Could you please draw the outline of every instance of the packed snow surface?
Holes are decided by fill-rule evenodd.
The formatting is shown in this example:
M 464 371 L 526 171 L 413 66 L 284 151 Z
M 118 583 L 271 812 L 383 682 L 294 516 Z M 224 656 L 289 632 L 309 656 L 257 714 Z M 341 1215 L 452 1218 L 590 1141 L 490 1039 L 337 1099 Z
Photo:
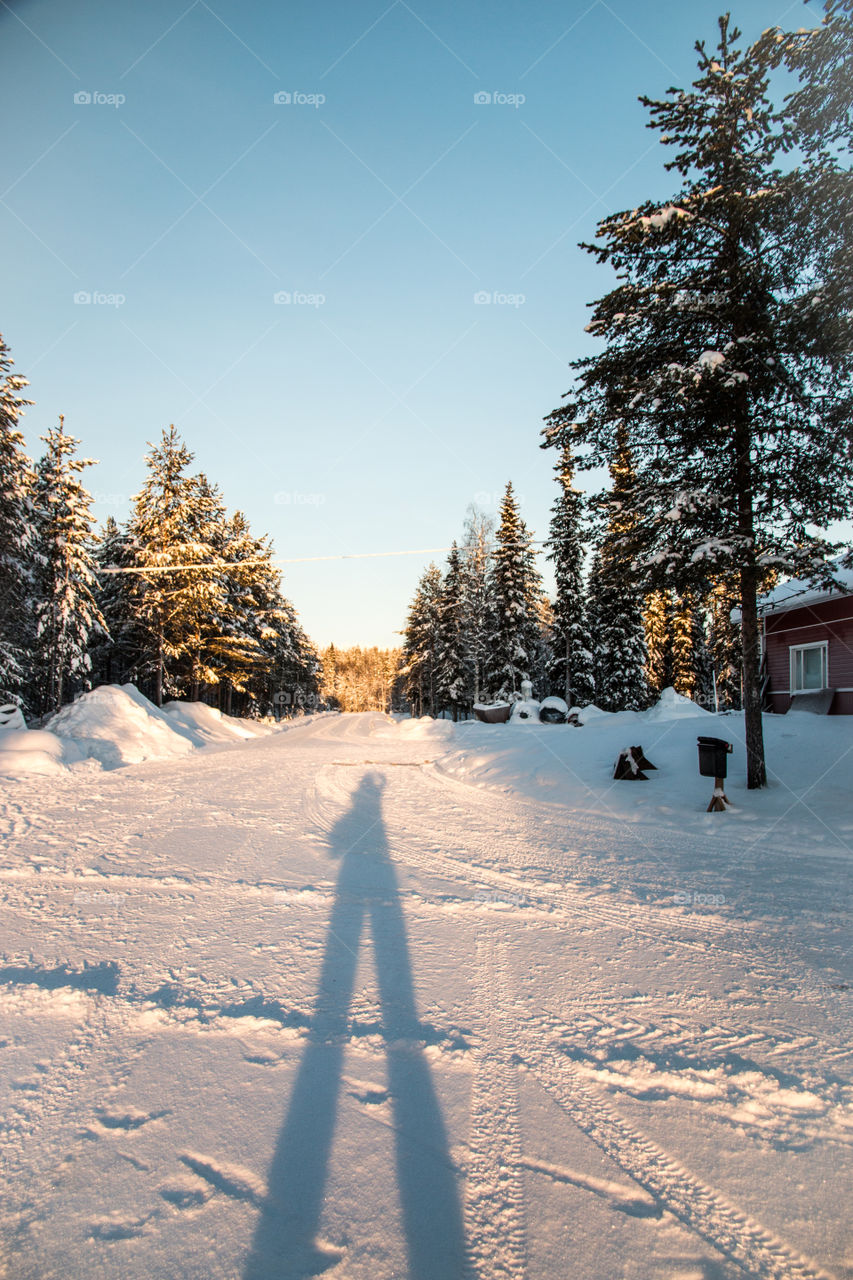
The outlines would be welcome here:
M 812 1280 L 853 1277 L 849 1206 L 853 1165 L 850 900 L 853 717 L 765 718 L 771 785 L 759 794 L 745 790 L 742 717 L 714 717 L 671 695 L 644 715 L 580 711 L 584 726 L 397 721 L 377 714 L 314 717 L 257 737 L 186 703 L 152 714 L 126 689 L 68 709 L 55 733 L 28 738 L 56 772 L 0 781 L 4 926 L 0 981 L 0 1091 L 5 1151 L 0 1173 L 5 1244 L 1 1272 L 12 1280 L 281 1280 L 322 1274 L 342 1280 L 553 1280 Z M 728 813 L 705 813 L 714 780 L 698 777 L 697 735 L 729 739 Z M 639 744 L 657 768 L 645 783 L 612 780 L 617 752 Z M 100 752 L 115 768 L 63 762 L 49 745 Z

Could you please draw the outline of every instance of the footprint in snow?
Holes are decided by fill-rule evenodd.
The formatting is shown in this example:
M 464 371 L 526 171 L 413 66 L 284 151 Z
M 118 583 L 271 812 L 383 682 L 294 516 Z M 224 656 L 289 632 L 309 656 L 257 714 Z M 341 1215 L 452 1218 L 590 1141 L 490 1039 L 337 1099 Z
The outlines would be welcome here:
M 166 1186 L 160 1189 L 160 1196 L 175 1208 L 179 1210 L 187 1210 L 198 1207 L 206 1203 L 213 1193 L 212 1189 L 205 1185 L 189 1185 L 184 1184 Z
M 149 1214 L 142 1218 L 128 1219 L 117 1214 L 113 1214 L 97 1220 L 90 1225 L 89 1238 L 106 1242 L 110 1242 L 135 1238 L 143 1234 L 145 1226 L 153 1214 Z
M 380 1089 L 368 1089 L 362 1092 L 355 1090 L 348 1091 L 348 1095 L 366 1106 L 376 1106 L 384 1104 L 390 1097 L 390 1092 L 385 1089 Z
M 140 1128 L 147 1123 L 165 1116 L 170 1113 L 165 1110 L 157 1112 L 146 1112 L 133 1108 L 129 1108 L 123 1111 L 112 1111 L 103 1107 L 97 1107 L 96 1112 L 98 1123 L 105 1128 L 113 1130 L 132 1131 Z

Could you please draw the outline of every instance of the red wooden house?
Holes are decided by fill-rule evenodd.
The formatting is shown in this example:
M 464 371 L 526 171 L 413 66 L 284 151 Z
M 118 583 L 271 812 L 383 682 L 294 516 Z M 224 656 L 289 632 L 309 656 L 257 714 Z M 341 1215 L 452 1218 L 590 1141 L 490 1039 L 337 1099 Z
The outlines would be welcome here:
M 830 714 L 853 714 L 853 571 L 837 570 L 836 575 L 845 586 L 845 590 L 825 590 L 797 580 L 784 582 L 759 602 L 769 683 L 765 705 L 776 712 L 787 712 L 797 696 L 823 694 Z

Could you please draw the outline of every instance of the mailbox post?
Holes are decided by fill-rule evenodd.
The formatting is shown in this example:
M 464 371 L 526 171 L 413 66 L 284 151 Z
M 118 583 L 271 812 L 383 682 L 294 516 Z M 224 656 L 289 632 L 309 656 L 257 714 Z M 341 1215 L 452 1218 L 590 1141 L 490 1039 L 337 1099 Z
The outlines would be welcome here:
M 725 781 L 727 774 L 727 757 L 733 750 L 732 744 L 728 741 L 712 737 L 699 736 L 697 740 L 698 744 L 700 776 L 715 778 L 714 792 L 706 812 L 718 811 L 723 813 L 730 802 L 725 794 Z

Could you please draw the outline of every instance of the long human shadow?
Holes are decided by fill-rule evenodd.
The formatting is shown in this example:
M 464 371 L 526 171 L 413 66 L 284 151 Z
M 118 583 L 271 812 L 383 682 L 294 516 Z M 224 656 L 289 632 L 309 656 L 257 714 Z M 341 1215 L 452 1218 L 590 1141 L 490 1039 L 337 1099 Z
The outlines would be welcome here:
M 371 928 L 382 1014 L 382 1030 L 387 1053 L 389 1092 L 393 1110 L 397 1185 L 408 1254 L 409 1280 L 461 1280 L 465 1270 L 465 1248 L 461 1206 L 444 1123 L 425 1056 L 415 1001 L 407 934 L 381 810 L 382 780 L 368 773 L 355 791 L 351 806 L 329 835 L 330 850 L 341 862 L 311 1026 L 268 1176 L 268 1194 L 258 1221 L 243 1280 L 288 1280 L 317 1275 L 335 1265 L 342 1255 L 317 1240 L 333 1140 L 360 942 L 368 919 Z M 392 1207 L 375 1202 L 377 1221 L 386 1220 Z

